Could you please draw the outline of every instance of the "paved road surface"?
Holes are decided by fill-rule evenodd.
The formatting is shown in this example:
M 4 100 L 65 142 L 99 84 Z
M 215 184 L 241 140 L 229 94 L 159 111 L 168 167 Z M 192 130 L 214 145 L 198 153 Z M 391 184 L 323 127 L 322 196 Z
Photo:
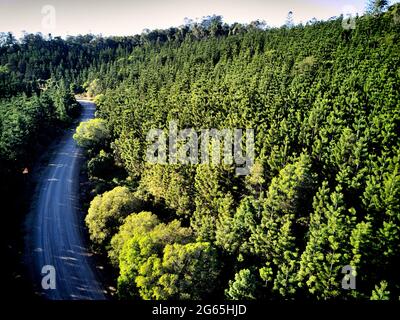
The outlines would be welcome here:
M 37 286 L 46 298 L 59 300 L 70 299 L 94 299 L 98 300 L 106 298 L 102 287 L 96 275 L 95 265 L 91 256 L 86 248 L 85 241 L 82 235 L 83 222 L 79 215 L 78 199 L 79 191 L 79 170 L 82 159 L 81 151 L 72 138 L 74 130 L 70 129 L 65 135 L 51 156 L 48 165 L 44 170 L 38 183 L 36 204 L 33 210 L 28 233 L 29 244 L 32 260 L 32 269 Z M 43 290 L 41 286 L 41 270 L 44 265 L 53 265 L 56 272 L 56 289 Z M 94 117 L 95 107 L 93 103 L 86 101 L 78 101 L 84 106 L 80 121 L 84 121 Z

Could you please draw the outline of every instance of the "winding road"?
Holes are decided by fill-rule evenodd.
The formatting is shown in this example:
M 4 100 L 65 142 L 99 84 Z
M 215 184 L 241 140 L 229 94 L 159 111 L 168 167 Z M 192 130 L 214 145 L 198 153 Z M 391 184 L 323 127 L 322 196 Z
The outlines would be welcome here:
M 83 222 L 79 210 L 79 172 L 82 161 L 81 149 L 77 146 L 73 138 L 74 128 L 67 132 L 55 149 L 38 182 L 36 200 L 28 227 L 28 233 L 31 267 L 37 288 L 45 298 L 55 300 L 102 300 L 107 298 L 97 275 L 96 265 L 92 256 L 86 247 L 83 229 Z M 42 268 L 47 265 L 54 266 L 56 289 L 44 289 L 41 284 L 43 277 L 49 274 L 48 272 L 42 274 Z M 80 121 L 84 121 L 94 117 L 95 105 L 91 102 L 80 99 L 79 103 L 83 106 Z

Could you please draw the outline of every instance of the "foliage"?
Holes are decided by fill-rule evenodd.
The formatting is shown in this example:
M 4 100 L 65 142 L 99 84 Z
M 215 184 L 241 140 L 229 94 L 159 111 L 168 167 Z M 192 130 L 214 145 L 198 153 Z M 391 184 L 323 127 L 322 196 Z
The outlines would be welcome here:
M 119 256 L 119 261 L 120 275 L 118 279 L 118 287 L 119 295 L 124 298 L 139 296 L 146 299 L 157 298 L 164 297 L 163 286 L 159 281 L 162 274 L 162 259 L 167 245 L 175 244 L 179 244 L 183 245 L 189 243 L 192 238 L 192 233 L 190 229 L 182 227 L 179 221 L 175 220 L 166 225 L 163 223 L 157 225 L 152 229 L 145 233 L 136 233 L 125 242 Z
M 151 230 L 159 223 L 158 217 L 150 212 L 143 212 L 138 213 L 134 213 L 128 216 L 120 227 L 118 232 L 112 237 L 111 241 L 111 245 L 108 254 L 112 262 L 116 266 L 118 266 L 118 262 L 120 252 L 123 247 L 125 242 L 136 235 L 137 236 L 142 235 Z
M 389 300 L 390 294 L 390 292 L 386 290 L 388 285 L 386 281 L 381 281 L 379 285 L 376 285 L 374 290 L 372 291 L 371 300 Z
M 125 184 L 93 199 L 86 219 L 92 240 L 107 252 L 118 273 L 118 293 L 121 298 L 168 299 L 192 299 L 224 295 L 231 299 L 294 299 L 301 296 L 316 299 L 371 299 L 392 299 L 400 295 L 400 285 L 397 273 L 400 266 L 400 180 L 399 176 L 400 78 L 398 4 L 386 9 L 387 1 L 373 1 L 373 13 L 356 18 L 356 29 L 344 30 L 342 17 L 293 25 L 291 13 L 286 25 L 279 28 L 267 28 L 264 22 L 225 24 L 220 16 L 210 16 L 199 22 L 187 21 L 182 27 L 163 30 L 147 30 L 137 36 L 103 38 L 90 35 L 66 38 L 44 38 L 39 35 L 25 35 L 19 42 L 10 33 L 0 34 L 0 176 L 4 182 L 18 176 L 21 169 L 30 164 L 37 147 L 48 140 L 49 133 L 69 123 L 78 110 L 72 93 L 86 91 L 96 97 L 98 119 L 80 125 L 75 136 L 77 142 L 88 150 L 90 177 L 98 184 L 105 183 L 107 188 Z M 177 121 L 179 128 L 210 129 L 254 128 L 256 160 L 248 177 L 235 176 L 235 166 L 224 164 L 163 165 L 146 163 L 147 133 L 155 128 L 167 131 L 171 120 Z M 351 266 L 356 272 L 358 290 L 344 290 L 341 286 L 344 266 Z M 129 177 L 120 174 L 124 169 Z
M 257 281 L 258 283 L 256 276 L 248 269 L 243 269 L 236 273 L 235 276 L 234 281 L 229 281 L 229 289 L 225 290 L 225 294 L 228 299 L 237 300 L 252 300 L 256 299 Z
M 92 201 L 85 220 L 89 230 L 91 240 L 98 245 L 108 245 L 111 239 L 112 235 L 114 235 L 127 216 L 134 212 L 139 212 L 141 208 L 141 204 L 140 200 L 136 199 L 127 187 L 118 186 L 112 190 L 104 193 L 104 194 L 96 196 Z
M 164 249 L 163 257 L 159 259 L 152 257 L 140 267 L 139 274 L 135 280 L 143 299 L 193 299 L 197 300 L 207 297 L 216 286 L 218 274 L 218 262 L 216 253 L 209 243 L 201 242 L 182 244 L 177 243 L 171 244 L 167 244 Z
M 108 131 L 106 127 L 106 122 L 101 119 L 93 119 L 80 123 L 76 130 L 76 132 L 73 136 L 79 146 L 83 147 L 90 150 L 97 149 L 101 148 L 104 144 L 109 135 Z
M 341 18 L 279 28 L 266 28 L 258 24 L 225 26 L 217 19 L 203 25 L 188 22 L 190 29 L 184 38 L 153 42 L 156 32 L 146 33 L 146 44 L 134 48 L 130 54 L 109 67 L 106 73 L 93 74 L 92 79 L 98 79 L 98 88 L 108 88 L 100 92 L 98 116 L 105 120 L 110 131 L 114 156 L 128 172 L 131 185 L 161 219 L 168 221 L 175 218 L 191 228 L 196 243 L 209 243 L 219 251 L 218 259 L 226 272 L 221 273 L 220 280 L 228 298 L 257 298 L 294 299 L 301 296 L 316 299 L 368 299 L 376 284 L 384 278 L 390 288 L 392 298 L 398 295 L 400 287 L 395 270 L 400 267 L 398 255 L 400 242 L 398 170 L 400 109 L 399 100 L 399 24 L 394 23 L 393 16 L 397 5 L 378 15 L 368 15 L 357 18 L 356 30 L 343 30 Z M 158 128 L 167 132 L 170 120 L 176 120 L 179 128 L 193 128 L 198 131 L 205 128 L 254 128 L 256 158 L 249 177 L 237 177 L 233 166 L 222 164 L 162 165 L 146 163 L 144 156 L 147 146 L 146 135 L 151 128 Z M 125 260 L 138 240 L 132 240 L 131 249 L 120 255 L 120 291 L 129 296 L 127 292 L 147 298 L 187 298 L 173 289 L 168 294 L 159 280 L 164 273 L 162 253 L 156 254 L 141 270 L 137 260 Z M 357 275 L 357 290 L 342 290 L 343 269 L 351 265 Z M 107 85 L 116 74 L 121 76 L 114 86 Z M 141 279 L 131 289 L 126 279 Z

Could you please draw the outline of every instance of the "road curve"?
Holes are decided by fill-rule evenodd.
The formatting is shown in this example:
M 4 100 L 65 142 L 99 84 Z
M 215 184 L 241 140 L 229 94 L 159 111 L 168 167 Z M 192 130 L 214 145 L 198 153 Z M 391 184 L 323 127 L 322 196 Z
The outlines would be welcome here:
M 55 300 L 102 300 L 106 298 L 103 288 L 98 279 L 93 257 L 87 249 L 83 235 L 83 222 L 79 212 L 79 172 L 82 161 L 82 152 L 73 139 L 74 128 L 66 133 L 52 155 L 38 182 L 36 200 L 28 227 L 28 246 L 31 258 L 31 267 L 36 288 L 45 298 Z M 42 268 L 47 265 L 54 266 L 56 283 L 56 289 L 42 289 L 42 277 L 47 274 L 41 274 Z M 94 117 L 95 107 L 92 102 L 81 100 L 79 102 L 83 108 L 80 121 L 88 120 Z

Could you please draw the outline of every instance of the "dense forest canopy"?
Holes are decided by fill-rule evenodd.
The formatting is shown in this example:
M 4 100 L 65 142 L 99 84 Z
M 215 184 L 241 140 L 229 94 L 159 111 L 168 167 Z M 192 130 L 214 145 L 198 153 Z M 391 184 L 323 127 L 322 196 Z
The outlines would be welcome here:
M 16 168 L 26 166 L 35 147 L 52 127 L 69 121 L 77 112 L 72 94 L 85 91 L 96 99 L 98 119 L 80 125 L 75 135 L 76 141 L 87 150 L 87 169 L 91 182 L 93 198 L 86 219 L 91 239 L 96 249 L 108 256 L 117 275 L 118 295 L 122 298 L 164 299 L 193 299 L 214 297 L 233 299 L 287 299 L 300 298 L 323 299 L 398 299 L 400 295 L 400 178 L 399 168 L 400 158 L 400 40 L 399 5 L 355 19 L 355 29 L 343 29 L 343 17 L 300 25 L 288 24 L 280 28 L 269 28 L 262 23 L 226 25 L 218 15 L 177 28 L 149 31 L 134 37 L 108 38 L 82 36 L 65 39 L 27 35 L 18 42 L 9 33 L 0 36 L 0 147 L 1 175 L 16 174 Z M 255 129 L 255 162 L 248 176 L 237 176 L 233 166 L 210 164 L 187 165 L 183 164 L 163 165 L 146 163 L 147 133 L 156 127 L 166 131 L 171 120 L 177 121 L 180 129 L 229 128 Z M 350 270 L 349 278 L 356 276 L 358 286 L 353 290 L 342 289 L 344 270 Z
M 139 296 L 143 298 L 190 298 L 214 295 L 233 299 L 250 298 L 369 298 L 380 290 L 396 300 L 399 295 L 399 277 L 396 271 L 399 267 L 400 224 L 399 125 L 400 116 L 399 85 L 399 25 L 393 22 L 394 7 L 384 15 L 358 17 L 355 30 L 343 30 L 341 19 L 276 29 L 246 28 L 244 32 L 221 35 L 212 32 L 200 40 L 192 35 L 184 40 L 139 46 L 127 57 L 119 59 L 108 71 L 108 75 L 95 78 L 100 88 L 104 88 L 97 97 L 98 115 L 107 122 L 112 137 L 109 152 L 127 171 L 130 178 L 109 184 L 109 189 L 119 184 L 127 185 L 133 192 L 132 197 L 144 201 L 144 211 L 150 211 L 167 225 L 179 221 L 193 233 L 182 248 L 183 239 L 177 236 L 157 245 L 157 254 L 146 245 L 149 232 L 155 239 L 161 236 L 153 225 L 143 234 L 140 207 L 133 214 L 117 211 L 126 218 L 118 233 L 107 228 L 109 239 L 99 245 L 107 250 L 119 271 L 118 285 L 121 296 Z M 250 176 L 236 177 L 233 167 L 219 165 L 167 165 L 149 164 L 144 157 L 147 148 L 146 135 L 151 128 L 167 129 L 170 120 L 177 120 L 180 128 L 253 128 L 255 132 L 256 161 Z M 198 246 L 198 256 L 217 280 L 208 282 L 208 288 L 195 292 L 191 282 L 201 281 L 202 271 L 184 246 Z M 349 265 L 357 274 L 357 290 L 342 290 L 342 269 Z M 100 211 L 95 215 L 99 195 L 91 205 L 90 224 L 103 221 Z M 181 251 L 173 260 L 180 270 L 170 269 L 168 261 L 171 244 Z M 114 88 L 112 82 L 117 74 L 123 80 Z M 97 240 L 98 232 L 91 231 L 92 238 Z M 209 244 L 217 253 L 202 245 Z

